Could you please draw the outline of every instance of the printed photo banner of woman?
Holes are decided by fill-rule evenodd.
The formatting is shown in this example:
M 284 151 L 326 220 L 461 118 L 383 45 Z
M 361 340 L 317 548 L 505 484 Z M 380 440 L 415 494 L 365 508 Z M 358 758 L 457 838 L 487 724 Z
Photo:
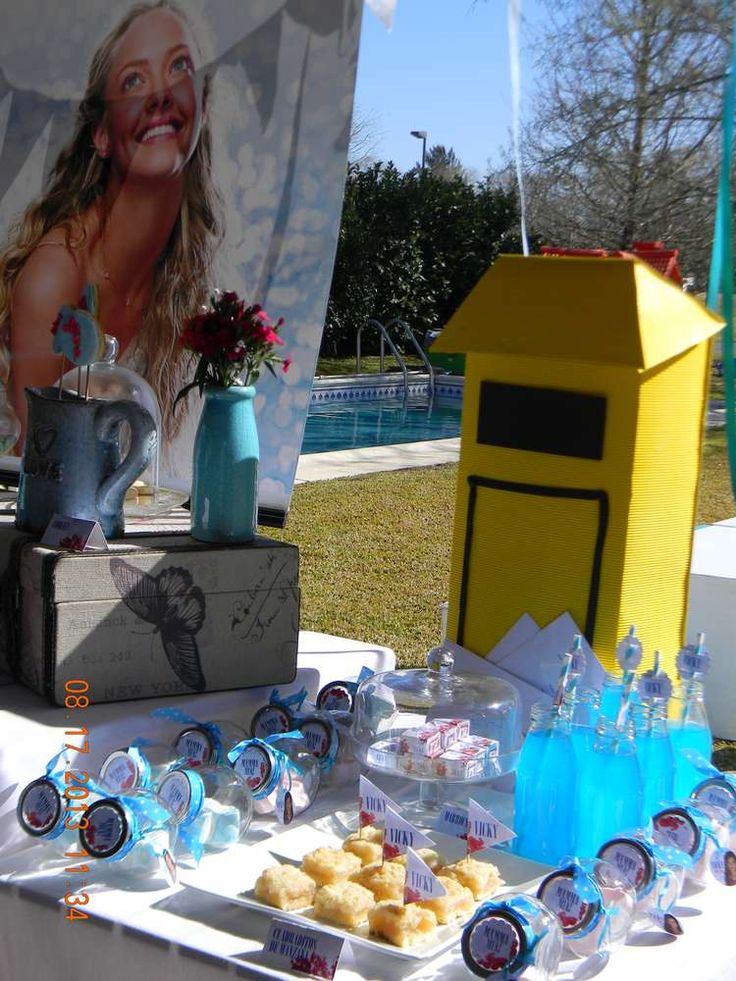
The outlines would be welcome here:
M 24 387 L 54 385 L 60 374 L 60 360 L 51 350 L 50 328 L 62 303 L 76 305 L 87 281 L 99 287 L 99 319 L 105 331 L 118 337 L 121 363 L 141 373 L 153 388 L 162 409 L 164 484 L 188 487 L 193 436 L 200 407 L 198 395 L 190 396 L 182 414 L 170 408 L 189 366 L 177 342 L 187 319 L 197 313 L 214 286 L 233 289 L 288 321 L 284 336 L 293 365 L 288 378 L 260 382 L 257 409 L 262 448 L 260 504 L 277 515 L 288 508 L 327 298 L 339 220 L 357 51 L 360 0 L 264 0 L 251 4 L 161 1 L 133 5 L 94 48 L 82 100 L 55 99 L 13 84 L 14 62 L 11 49 L 0 41 L 0 136 L 3 106 L 10 104 L 0 156 L 0 226 L 8 229 L 0 251 L 0 375 L 19 417 L 25 421 Z M 99 0 L 76 0 L 90 22 L 99 24 L 110 9 Z M 43 185 L 31 202 L 20 200 L 35 176 Z M 73 130 L 59 152 L 62 134 L 74 108 Z M 28 0 L 38 16 L 44 0 Z M 24 169 L 32 174 L 21 182 L 12 177 Z M 222 85 L 221 104 L 212 93 Z

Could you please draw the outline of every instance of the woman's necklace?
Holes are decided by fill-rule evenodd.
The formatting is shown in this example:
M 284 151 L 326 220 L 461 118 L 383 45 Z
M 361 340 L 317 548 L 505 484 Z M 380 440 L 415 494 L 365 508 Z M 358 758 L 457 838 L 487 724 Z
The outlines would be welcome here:
M 108 283 L 115 289 L 115 285 L 112 279 L 111 273 L 107 269 L 103 269 L 102 275 L 104 280 Z M 132 298 L 129 294 L 123 295 L 123 304 L 126 309 L 132 305 Z
M 121 299 L 125 309 L 128 310 L 134 305 L 134 301 L 138 300 L 145 292 L 145 285 L 130 291 L 121 291 L 118 283 L 110 270 L 105 248 L 104 233 L 99 238 L 100 253 L 102 269 L 102 278 Z M 145 305 L 141 303 L 141 313 L 145 313 Z

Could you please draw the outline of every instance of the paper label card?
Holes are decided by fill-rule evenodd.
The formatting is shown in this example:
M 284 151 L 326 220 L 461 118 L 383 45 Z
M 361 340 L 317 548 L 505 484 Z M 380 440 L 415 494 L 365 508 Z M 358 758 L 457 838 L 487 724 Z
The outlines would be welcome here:
M 361 775 L 359 779 L 359 827 L 361 828 L 375 824 L 384 820 L 387 805 L 392 807 L 396 813 L 401 809 L 392 799 L 365 777 Z
M 407 850 L 406 876 L 404 891 L 404 903 L 407 904 L 431 899 L 445 895 L 446 891 L 437 877 L 415 851 L 410 846 Z
M 436 830 L 449 836 L 456 837 L 463 840 L 467 840 L 468 815 L 467 810 L 460 806 L 447 804 L 442 807 L 436 823 Z
M 383 861 L 390 861 L 405 853 L 408 848 L 433 847 L 433 841 L 413 826 L 394 810 L 391 806 L 387 806 L 385 814 L 385 829 L 383 847 Z
M 273 919 L 263 948 L 264 957 L 270 962 L 281 968 L 287 968 L 315 978 L 330 979 L 334 978 L 345 940 L 336 936 L 293 924 L 283 920 Z
M 649 910 L 648 915 L 649 919 L 661 929 L 665 932 L 672 936 L 679 936 L 683 934 L 683 929 L 678 919 L 671 913 L 657 907 Z
M 471 798 L 469 802 L 468 815 L 467 848 L 469 855 L 485 848 L 495 846 L 516 837 L 515 832 L 498 820 L 492 814 Z
M 712 873 L 717 882 L 727 886 L 736 886 L 736 854 L 734 851 L 721 848 L 712 853 L 710 864 Z
M 48 525 L 41 540 L 41 544 L 55 548 L 61 548 L 76 552 L 93 551 L 107 551 L 108 547 L 106 539 L 98 522 L 90 520 L 70 517 L 61 515 L 54 515 Z

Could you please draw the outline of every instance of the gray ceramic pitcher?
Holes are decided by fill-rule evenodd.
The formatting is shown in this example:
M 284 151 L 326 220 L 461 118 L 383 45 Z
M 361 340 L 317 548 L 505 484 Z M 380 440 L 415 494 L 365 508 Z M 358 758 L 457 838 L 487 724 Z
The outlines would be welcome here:
M 41 535 L 54 514 L 98 521 L 107 539 L 117 537 L 124 533 L 123 504 L 125 492 L 151 461 L 156 443 L 156 426 L 150 413 L 135 402 L 124 400 L 111 401 L 83 398 L 64 391 L 60 399 L 58 388 L 27 388 L 28 424 L 21 466 L 15 526 L 24 531 Z M 123 420 L 130 425 L 130 448 L 125 458 L 121 460 L 119 429 Z

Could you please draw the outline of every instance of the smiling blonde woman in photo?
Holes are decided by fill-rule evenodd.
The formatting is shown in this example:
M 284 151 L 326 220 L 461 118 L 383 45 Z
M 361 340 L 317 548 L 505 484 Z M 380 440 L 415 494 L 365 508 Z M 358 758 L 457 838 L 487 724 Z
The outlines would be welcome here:
M 50 328 L 62 303 L 76 304 L 87 281 L 99 286 L 99 319 L 105 331 L 118 337 L 122 361 L 145 375 L 160 401 L 165 433 L 171 436 L 178 422 L 169 410 L 180 381 L 181 355 L 176 342 L 185 322 L 208 296 L 214 252 L 222 239 L 221 200 L 211 180 L 211 136 L 208 118 L 210 80 L 203 70 L 203 55 L 186 16 L 174 3 L 166 1 L 136 4 L 99 46 L 90 66 L 86 92 L 79 106 L 73 138 L 58 157 L 44 195 L 25 210 L 0 257 L 0 333 L 3 377 L 20 418 L 25 419 L 24 387 L 52 385 L 60 373 L 59 359 L 52 354 Z

